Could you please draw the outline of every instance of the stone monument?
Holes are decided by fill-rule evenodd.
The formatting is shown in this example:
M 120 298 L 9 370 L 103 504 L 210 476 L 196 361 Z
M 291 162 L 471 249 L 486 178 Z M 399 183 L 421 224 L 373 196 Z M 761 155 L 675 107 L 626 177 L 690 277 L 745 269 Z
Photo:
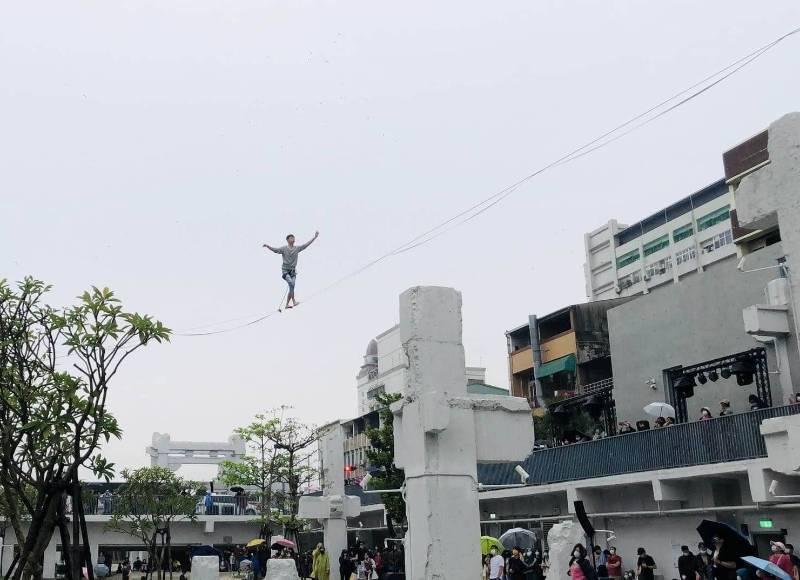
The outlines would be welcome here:
M 219 566 L 220 562 L 218 556 L 194 556 L 191 561 L 191 576 L 193 580 L 219 580 Z
M 403 399 L 393 404 L 396 464 L 405 470 L 405 500 L 409 528 L 406 538 L 406 578 L 410 580 L 467 579 L 480 577 L 480 524 L 478 498 L 477 463 L 520 461 L 530 454 L 533 444 L 533 426 L 529 405 L 525 399 L 510 397 L 481 398 L 467 395 L 466 388 L 464 352 L 462 343 L 461 294 L 454 289 L 438 287 L 414 287 L 400 296 L 400 336 L 409 362 L 408 382 Z
M 344 453 L 343 448 L 344 440 L 341 427 L 338 422 L 321 429 L 319 447 L 320 445 L 323 496 L 301 496 L 298 515 L 302 518 L 316 519 L 322 522 L 324 534 L 324 545 L 330 557 L 331 578 L 340 578 L 338 557 L 342 550 L 347 549 L 347 518 L 358 516 L 361 510 L 361 501 L 359 497 L 345 495 L 344 482 Z
M 267 560 L 266 580 L 300 580 L 298 575 L 296 563 L 293 559 L 287 559 L 271 558 Z
M 580 543 L 586 544 L 584 532 L 581 526 L 577 523 L 571 520 L 567 520 L 554 525 L 548 533 L 547 541 L 549 549 L 548 553 L 550 565 L 548 573 L 548 577 L 561 579 L 568 578 L 567 574 L 568 566 L 575 544 Z

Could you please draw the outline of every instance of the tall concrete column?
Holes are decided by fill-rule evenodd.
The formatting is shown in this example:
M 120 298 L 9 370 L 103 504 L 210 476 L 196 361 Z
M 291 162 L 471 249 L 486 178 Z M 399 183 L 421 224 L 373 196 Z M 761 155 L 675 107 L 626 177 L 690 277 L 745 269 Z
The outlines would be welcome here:
M 404 398 L 393 405 L 395 437 L 395 463 L 405 470 L 406 511 L 409 529 L 406 538 L 406 577 L 412 580 L 468 579 L 479 577 L 480 525 L 478 502 L 477 461 L 522 460 L 532 450 L 533 430 L 527 400 L 515 397 L 484 399 L 467 396 L 461 322 L 461 294 L 453 289 L 434 287 L 414 287 L 400 296 L 400 325 L 401 339 L 409 361 L 408 382 Z

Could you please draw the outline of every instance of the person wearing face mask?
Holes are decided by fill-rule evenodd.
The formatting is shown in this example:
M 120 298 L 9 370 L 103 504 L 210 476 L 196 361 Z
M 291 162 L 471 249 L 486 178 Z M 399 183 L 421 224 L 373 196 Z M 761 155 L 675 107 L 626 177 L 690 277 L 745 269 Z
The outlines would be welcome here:
M 712 564 L 711 557 L 713 551 L 707 548 L 703 542 L 698 543 L 698 552 L 696 556 L 697 562 L 697 570 L 702 580 L 706 580 L 712 577 L 710 572 Z
M 544 580 L 543 562 L 542 555 L 539 549 L 531 553 L 530 549 L 526 555 L 526 562 L 528 566 L 528 570 L 527 577 L 533 580 Z
M 527 569 L 528 568 L 522 558 L 522 553 L 521 548 L 515 546 L 512 550 L 512 554 L 507 563 L 507 580 L 524 580 Z
M 587 551 L 583 545 L 579 543 L 574 546 L 569 564 L 568 573 L 572 580 L 597 580 L 595 569 L 587 559 Z
M 312 555 L 313 559 L 312 570 L 313 577 L 317 580 L 330 580 L 330 560 L 325 548 L 320 542 Z
M 597 545 L 593 549 L 594 555 L 594 563 L 596 567 L 597 576 L 603 578 L 608 577 L 607 566 L 607 556 L 602 550 L 601 546 Z
M 769 558 L 769 561 L 778 566 L 789 575 L 793 577 L 794 575 L 794 567 L 789 556 L 786 553 L 786 546 L 782 542 L 772 541 L 770 543 L 772 552 Z M 758 576 L 764 577 L 767 576 L 759 573 Z
M 505 570 L 505 561 L 502 555 L 499 554 L 497 548 L 491 548 L 490 553 L 491 557 L 489 561 L 489 580 L 502 580 Z
M 700 575 L 698 571 L 698 562 L 697 558 L 690 550 L 688 546 L 681 546 L 682 555 L 678 559 L 678 567 L 680 578 L 682 580 L 700 580 Z
M 639 547 L 637 550 L 638 559 L 637 564 L 637 573 L 639 580 L 654 580 L 654 571 L 657 567 L 653 558 L 647 554 L 645 548 Z
M 622 578 L 622 568 L 623 562 L 621 557 L 617 553 L 617 549 L 613 546 L 609 548 L 609 555 L 607 559 L 606 565 L 609 578 Z
M 701 410 L 700 421 L 713 419 L 712 418 L 711 412 L 708 407 L 702 407 Z

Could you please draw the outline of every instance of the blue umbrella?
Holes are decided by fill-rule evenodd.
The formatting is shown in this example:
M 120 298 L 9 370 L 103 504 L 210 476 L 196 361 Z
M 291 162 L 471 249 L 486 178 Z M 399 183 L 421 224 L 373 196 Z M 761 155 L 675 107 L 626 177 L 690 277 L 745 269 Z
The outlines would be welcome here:
M 766 560 L 751 556 L 742 557 L 741 559 L 758 569 L 781 580 L 792 580 L 792 577 L 777 565 Z

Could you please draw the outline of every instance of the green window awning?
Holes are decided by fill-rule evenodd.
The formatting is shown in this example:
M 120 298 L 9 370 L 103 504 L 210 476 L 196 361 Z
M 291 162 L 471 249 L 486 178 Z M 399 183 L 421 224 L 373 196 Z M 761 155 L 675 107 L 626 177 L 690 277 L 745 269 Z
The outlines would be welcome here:
M 537 378 L 542 378 L 553 375 L 559 372 L 575 372 L 576 366 L 576 358 L 574 354 L 570 354 L 565 356 L 543 364 L 535 370 Z

